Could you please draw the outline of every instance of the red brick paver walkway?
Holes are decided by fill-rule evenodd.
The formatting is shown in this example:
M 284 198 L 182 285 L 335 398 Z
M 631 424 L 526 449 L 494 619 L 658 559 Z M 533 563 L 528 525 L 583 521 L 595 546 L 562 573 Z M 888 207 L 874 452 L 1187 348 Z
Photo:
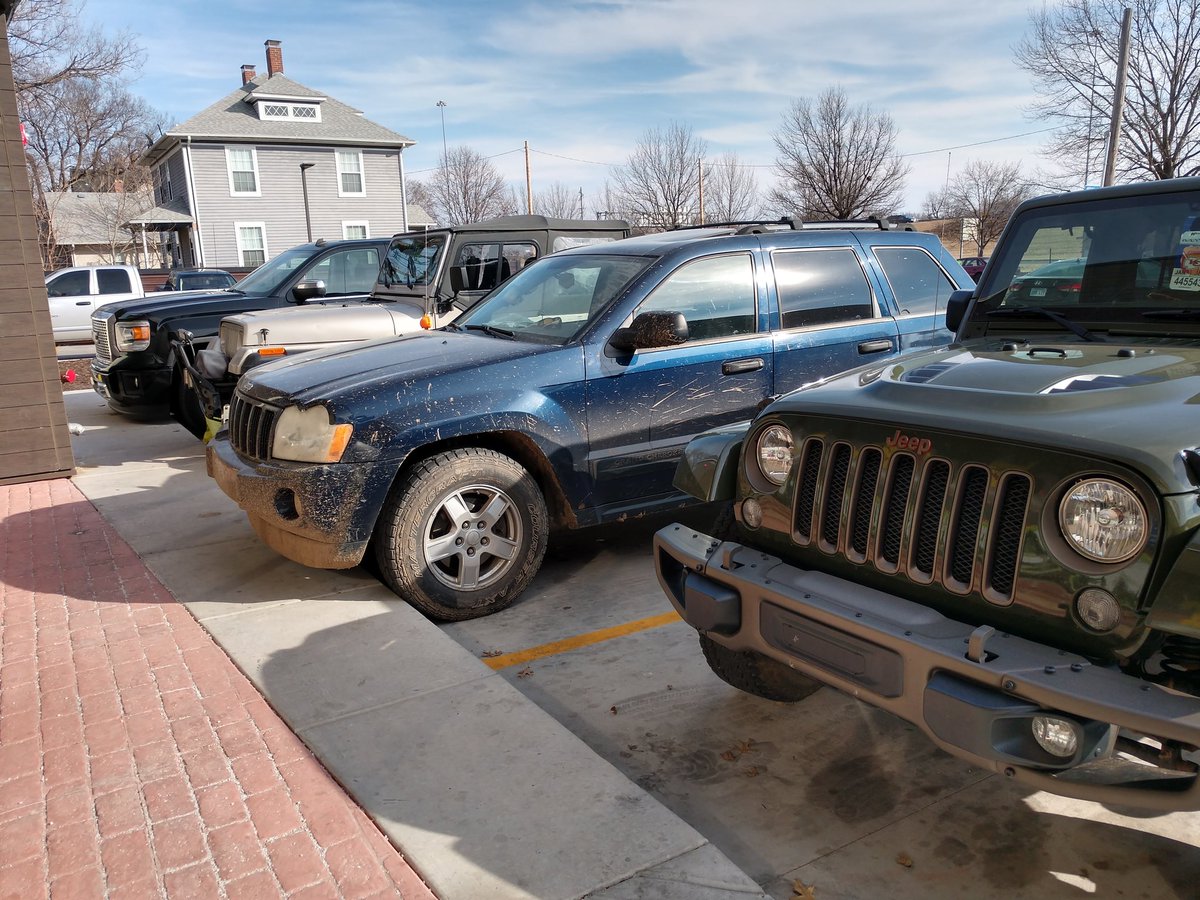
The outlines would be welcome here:
M 68 480 L 0 487 L 0 898 L 269 898 L 433 898 L 432 894 L 367 816 L 355 805 L 202 628 Z

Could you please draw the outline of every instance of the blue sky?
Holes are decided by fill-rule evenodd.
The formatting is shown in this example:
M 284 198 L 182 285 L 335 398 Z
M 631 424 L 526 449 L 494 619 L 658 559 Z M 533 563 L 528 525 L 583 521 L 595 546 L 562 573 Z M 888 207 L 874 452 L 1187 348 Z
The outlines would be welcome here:
M 265 70 L 264 40 L 280 39 L 288 77 L 363 110 L 366 116 L 419 142 L 404 155 L 411 176 L 435 166 L 442 150 L 442 121 L 437 101 L 443 100 L 447 144 L 471 146 L 524 192 L 524 157 L 519 148 L 529 141 L 535 191 L 558 181 L 590 198 L 648 128 L 682 122 L 708 141 L 711 158 L 732 150 L 755 169 L 761 188 L 774 182 L 772 135 L 792 101 L 840 84 L 852 100 L 890 114 L 898 127 L 898 148 L 911 165 L 905 211 L 918 211 L 926 195 L 971 160 L 1018 161 L 1029 174 L 1049 166 L 1039 153 L 1046 125 L 1023 114 L 1033 98 L 1029 77 L 1014 64 L 1012 49 L 1026 31 L 1029 7 L 1025 2 L 964 3 L 959 0 L 857 0 L 850 4 L 796 0 L 448 0 L 420 3 L 403 0 L 252 2 L 245 0 L 178 0 L 149 9 L 143 0 L 88 0 L 82 15 L 107 30 L 127 29 L 139 37 L 147 56 L 133 90 L 176 121 L 185 120 L 239 85 L 242 63 Z

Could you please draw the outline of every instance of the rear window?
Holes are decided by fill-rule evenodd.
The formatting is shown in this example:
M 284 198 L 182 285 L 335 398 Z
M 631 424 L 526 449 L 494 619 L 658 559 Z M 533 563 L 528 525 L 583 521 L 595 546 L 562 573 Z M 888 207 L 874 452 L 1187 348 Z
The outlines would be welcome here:
M 122 269 L 99 269 L 97 273 L 98 289 L 100 294 L 109 294 L 132 293 L 132 285 L 129 273 Z
M 806 328 L 824 326 L 874 318 L 875 314 L 872 293 L 864 271 L 854 251 L 847 247 L 774 251 L 772 255 L 777 289 L 783 317 L 782 324 L 784 329 Z

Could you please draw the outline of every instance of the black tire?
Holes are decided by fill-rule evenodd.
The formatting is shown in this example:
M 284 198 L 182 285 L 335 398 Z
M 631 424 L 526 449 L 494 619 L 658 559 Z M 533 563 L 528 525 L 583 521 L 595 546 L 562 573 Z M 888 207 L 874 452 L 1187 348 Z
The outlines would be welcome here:
M 704 634 L 699 634 L 699 640 L 704 656 L 713 672 L 724 681 L 737 689 L 768 700 L 783 702 L 796 702 L 804 699 L 820 688 L 822 684 L 777 661 L 751 651 L 733 651 Z
M 440 453 L 414 467 L 392 490 L 381 513 L 374 536 L 375 556 L 383 579 L 393 591 L 434 620 L 459 621 L 488 615 L 509 606 L 526 588 L 540 567 L 546 548 L 549 526 L 546 504 L 536 481 L 518 462 L 498 452 L 480 448 L 467 448 Z
M 181 425 L 198 439 L 203 440 L 207 429 L 207 420 L 201 403 L 196 393 L 188 389 L 184 380 L 184 371 L 181 364 L 176 363 L 172 377 L 170 406 L 172 414 Z

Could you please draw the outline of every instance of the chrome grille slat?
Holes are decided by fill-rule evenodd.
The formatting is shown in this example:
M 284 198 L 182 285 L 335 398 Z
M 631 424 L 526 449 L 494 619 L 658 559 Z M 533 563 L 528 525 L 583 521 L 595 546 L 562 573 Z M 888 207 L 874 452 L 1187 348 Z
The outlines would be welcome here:
M 96 357 L 105 362 L 110 362 L 112 358 L 107 319 L 99 319 L 93 318 L 91 321 L 93 342 Z
M 986 467 L 975 463 L 956 465 L 941 458 L 923 458 L 909 452 L 889 452 L 875 445 L 858 446 L 845 441 L 810 436 L 801 447 L 793 515 L 793 542 L 804 546 L 816 543 L 824 553 L 843 555 L 849 562 L 872 565 L 881 572 L 900 573 L 921 584 L 937 583 L 957 594 L 975 593 L 998 605 L 1010 602 L 1019 570 L 1026 522 L 1031 515 L 1032 480 L 1026 473 L 1012 472 L 994 478 Z
M 230 403 L 229 424 L 230 441 L 234 449 L 241 455 L 258 460 L 268 460 L 270 456 L 274 429 L 279 413 L 278 409 L 246 397 L 236 391 Z

